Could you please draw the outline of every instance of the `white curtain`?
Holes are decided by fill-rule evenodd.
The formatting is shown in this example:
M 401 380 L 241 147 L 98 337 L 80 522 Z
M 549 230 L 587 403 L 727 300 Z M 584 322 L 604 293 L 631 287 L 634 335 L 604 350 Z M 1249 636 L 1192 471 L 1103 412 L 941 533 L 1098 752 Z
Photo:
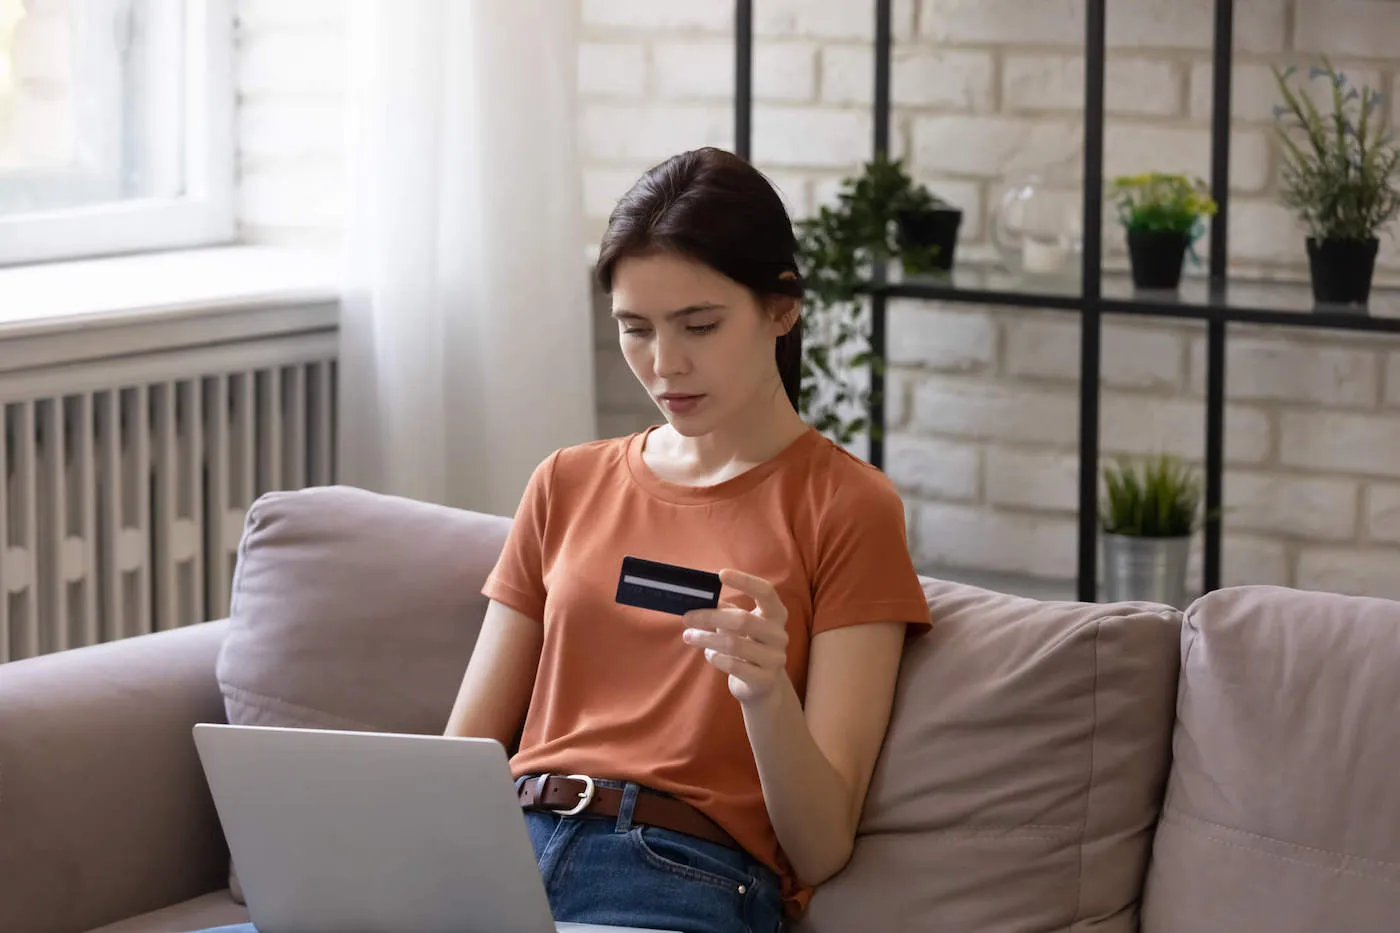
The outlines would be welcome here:
M 530 471 L 550 450 L 595 437 L 591 315 L 582 237 L 580 184 L 574 144 L 578 4 L 544 0 L 357 0 L 350 29 L 348 278 L 343 300 L 340 370 L 340 481 L 374 490 L 498 514 L 512 514 Z

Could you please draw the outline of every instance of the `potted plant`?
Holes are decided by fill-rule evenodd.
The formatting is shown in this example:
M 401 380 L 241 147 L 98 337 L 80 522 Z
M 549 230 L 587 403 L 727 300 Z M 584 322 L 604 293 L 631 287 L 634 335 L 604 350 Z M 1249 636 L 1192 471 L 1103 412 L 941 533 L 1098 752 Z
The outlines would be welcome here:
M 1134 283 L 1137 288 L 1174 290 L 1179 287 L 1184 261 L 1189 251 L 1195 260 L 1194 242 L 1204 233 L 1204 219 L 1216 212 L 1217 206 L 1203 180 L 1182 175 L 1153 172 L 1134 176 L 1121 176 L 1113 180 L 1111 189 L 1118 211 L 1119 220 L 1126 232 Z
M 835 204 L 821 207 L 817 214 L 797 223 L 800 267 L 808 290 L 803 312 L 804 346 L 801 409 L 805 420 L 844 445 L 869 428 L 867 407 L 874 399 L 860 387 L 863 366 L 884 364 L 870 355 L 861 294 L 875 268 L 896 260 L 905 274 L 934 274 L 951 270 L 962 212 L 910 178 L 902 162 L 882 155 L 863 165 L 860 174 L 844 179 Z
M 1186 574 L 1191 536 L 1197 525 L 1202 492 L 1201 479 L 1174 456 L 1163 454 L 1136 464 L 1123 457 L 1104 469 L 1106 492 L 1102 505 L 1100 522 L 1103 535 L 1105 598 L 1109 601 L 1146 601 L 1186 608 Z
M 1317 302 L 1362 305 L 1368 303 L 1380 233 L 1400 212 L 1400 151 L 1393 134 L 1385 128 L 1382 111 L 1383 95 L 1368 87 L 1356 88 L 1325 59 L 1324 66 L 1309 69 L 1308 80 L 1323 83 L 1329 110 L 1324 114 L 1304 87 L 1290 87 L 1297 68 L 1273 69 L 1284 104 L 1275 107 L 1276 130 L 1282 144 L 1281 201 L 1301 218 L 1308 230 L 1307 247 L 1314 298 Z

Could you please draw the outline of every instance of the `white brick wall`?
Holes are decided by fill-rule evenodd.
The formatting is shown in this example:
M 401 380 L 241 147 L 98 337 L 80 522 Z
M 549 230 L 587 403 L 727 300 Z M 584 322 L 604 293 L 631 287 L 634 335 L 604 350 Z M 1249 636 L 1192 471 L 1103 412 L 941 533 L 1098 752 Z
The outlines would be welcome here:
M 869 110 L 839 110 L 777 105 L 756 105 L 753 118 L 753 153 L 755 161 L 765 166 L 788 168 L 808 168 L 845 169 L 867 156 L 873 129 Z
M 1276 400 L 1345 408 L 1373 408 L 1379 396 L 1380 368 L 1377 354 L 1372 350 L 1317 346 L 1309 343 L 1234 336 L 1227 345 L 1227 390 L 1231 398 L 1246 400 Z M 1200 391 L 1204 389 L 1206 348 L 1204 337 L 1193 341 L 1191 359 L 1191 384 Z
M 1286 466 L 1332 472 L 1390 477 L 1400 475 L 1400 418 L 1393 414 L 1383 415 L 1345 414 L 1330 412 L 1286 411 L 1281 418 L 1280 460 Z
M 919 381 L 912 390 L 911 423 L 916 429 L 971 440 L 1052 444 L 1073 442 L 1077 434 L 1078 399 L 1072 391 L 1049 392 L 1038 387 L 1010 385 L 994 381 L 973 381 L 938 375 Z
M 1394 57 L 1400 48 L 1400 19 L 1393 0 L 1298 0 L 1294 30 L 1296 48 L 1303 52 L 1336 55 L 1341 54 L 1372 58 Z
M 1048 121 L 1025 117 L 936 115 L 915 118 L 913 124 L 913 160 L 918 166 L 932 171 L 995 179 L 1030 171 L 1043 164 L 1070 165 L 1078 161 L 1082 143 L 1082 129 L 1070 120 Z
M 600 103 L 587 103 L 582 112 L 581 142 L 584 159 L 602 162 L 631 162 L 653 164 L 679 151 L 705 145 L 732 146 L 733 120 L 730 108 L 719 104 L 645 104 Z
M 1228 243 L 1232 261 L 1238 261 L 1279 265 L 1292 264 L 1294 274 L 1305 274 L 1302 268 L 1306 263 L 1305 239 L 1307 231 L 1290 211 L 1273 201 L 1251 200 L 1231 201 L 1231 229 Z
M 1393 549 L 1334 548 L 1318 547 L 1305 549 L 1299 557 L 1295 585 L 1304 589 L 1365 595 L 1400 600 L 1400 576 L 1397 572 L 1397 552 Z
M 923 36 L 936 41 L 992 44 L 1082 46 L 1084 38 L 1084 4 L 1075 0 L 1037 0 L 1033 4 L 1018 0 L 923 0 L 920 26 Z M 1107 22 L 1108 42 L 1113 48 L 1146 48 L 1208 51 L 1212 37 L 1211 0 L 1116 0 Z M 1283 0 L 1245 0 L 1236 6 L 1236 44 L 1244 52 L 1272 52 L 1284 49 L 1285 13 Z
M 1223 586 L 1258 585 L 1288 586 L 1293 581 L 1288 547 L 1276 539 L 1251 535 L 1230 533 L 1223 536 L 1221 580 Z M 1199 560 L 1192 577 L 1194 587 L 1198 590 L 1200 586 Z
M 1400 544 L 1400 485 L 1392 484 L 1373 484 L 1369 489 L 1365 505 L 1366 534 L 1373 540 Z
M 890 318 L 887 468 L 905 494 L 912 541 L 921 566 L 948 565 L 1061 578 L 1072 576 L 1076 546 L 1079 333 L 1078 318 L 1056 312 L 900 303 Z M 1400 340 L 1233 327 L 1229 361 L 1224 582 L 1274 583 L 1396 595 L 1400 579 Z M 896 0 L 892 140 L 917 177 L 965 209 L 961 249 L 987 255 L 991 213 L 1008 176 L 1049 169 L 1070 180 L 1063 194 L 1073 200 L 1082 143 L 1083 0 Z M 579 126 L 587 242 L 594 245 L 616 200 L 650 165 L 684 148 L 732 144 L 733 5 L 672 0 L 578 0 L 582 13 Z M 240 228 L 253 242 L 334 242 L 343 219 L 341 120 L 345 5 L 337 0 L 238 0 Z M 871 0 L 763 0 L 755 6 L 755 157 L 797 216 L 831 200 L 842 177 L 870 154 Z M 1400 125 L 1400 4 L 1392 0 L 1241 0 L 1237 4 L 1231 262 L 1282 276 L 1306 276 L 1302 228 L 1276 201 L 1278 160 L 1270 126 L 1276 91 L 1268 66 L 1327 52 L 1350 76 L 1392 91 L 1392 119 Z M 1109 19 L 1107 167 L 1110 173 L 1177 169 L 1205 175 L 1209 166 L 1211 0 L 1114 0 Z M 1110 317 L 1104 333 L 1102 446 L 1106 452 L 1171 450 L 1198 462 L 1202 454 L 1204 357 L 1201 326 Z M 610 323 L 598 326 L 600 422 L 604 434 L 625 434 L 659 418 L 621 359 Z M 1382 267 L 1400 273 L 1400 245 L 1383 238 Z M 1111 227 L 1104 240 L 1111 255 L 1122 253 L 1122 232 Z
M 712 40 L 672 41 L 652 45 L 653 69 L 656 95 L 669 101 L 696 99 L 727 102 L 732 100 L 734 89 L 734 44 L 732 39 L 720 38 Z
M 763 0 L 754 4 L 754 31 L 760 37 L 779 37 L 796 36 L 829 39 L 870 39 L 873 35 L 874 14 L 872 5 L 866 0 L 849 0 L 813 2 L 809 0 Z M 892 7 L 892 33 L 896 41 L 909 38 L 913 31 L 914 0 L 895 0 Z M 719 2 L 724 8 L 731 5 Z
M 1103 328 L 1101 377 L 1104 385 L 1112 387 L 1169 390 L 1181 388 L 1184 363 L 1184 340 L 1179 332 L 1133 327 L 1110 321 Z M 1077 316 L 1060 316 L 1025 321 L 1007 331 L 1006 372 L 1015 377 L 1049 379 L 1077 383 L 1080 375 L 1080 351 L 1081 329 Z
M 1077 504 L 1079 469 L 1077 455 L 1059 450 L 1040 450 L 1005 447 L 991 447 L 986 454 L 986 499 L 991 505 L 1034 510 L 1052 510 L 1075 513 Z
M 891 97 L 896 106 L 926 107 L 944 110 L 987 112 L 991 110 L 995 87 L 995 61 L 991 53 L 975 51 L 916 49 L 898 49 L 891 57 Z M 872 105 L 873 97 L 873 60 L 869 44 L 845 46 L 830 46 L 823 50 L 821 66 L 821 99 L 827 103 Z
M 1082 56 L 1008 54 L 1003 62 L 1002 99 L 1004 109 L 1015 112 L 1082 112 L 1084 104 L 1085 84 L 1085 62 Z M 1181 107 L 1180 77 L 1175 63 L 1148 59 L 1114 60 L 1106 64 L 1105 106 L 1107 113 L 1117 115 L 1170 116 L 1178 114 Z
M 1204 453 L 1204 405 L 1200 400 L 1175 399 L 1149 395 L 1106 392 L 1102 400 L 1101 421 L 1101 444 L 1105 452 L 1132 455 L 1153 455 L 1163 452 L 1174 453 L 1195 462 L 1202 461 Z M 1259 464 L 1267 459 L 1271 450 L 1272 428 L 1269 419 L 1261 410 L 1235 405 L 1226 405 L 1226 464 Z
M 1084 35 L 1083 4 L 1074 0 L 1041 0 L 1035 3 L 1025 3 L 1018 0 L 921 0 L 920 30 L 924 38 L 940 43 L 1061 45 L 1068 46 L 1082 44 Z
M 1112 123 L 1106 128 L 1105 151 L 1105 177 L 1141 173 L 1143 165 L 1151 165 L 1162 171 L 1184 173 L 1204 178 L 1209 175 L 1211 146 L 1209 129 Z M 1270 175 L 1269 137 L 1261 130 L 1236 130 L 1231 137 L 1231 188 L 1241 192 L 1260 192 L 1269 184 Z
M 1077 526 L 1073 519 L 989 510 L 973 506 L 939 503 L 924 503 L 915 510 L 917 546 L 914 556 L 920 564 L 1021 574 L 1051 578 L 1065 578 L 1073 575 L 1077 543 Z
M 636 42 L 613 42 L 607 43 L 585 42 L 580 44 L 578 51 L 579 92 L 590 97 L 607 98 L 638 98 L 644 95 L 647 79 L 646 46 Z M 732 93 L 732 81 L 727 87 L 727 91 Z M 710 46 L 698 46 L 703 50 Z
M 1213 0 L 1124 0 L 1113 5 L 1108 20 L 1109 45 L 1142 48 L 1209 50 L 1213 36 Z M 1238 52 L 1275 52 L 1284 50 L 1286 4 L 1280 0 L 1242 0 L 1236 3 L 1235 45 Z
M 754 95 L 762 99 L 785 102 L 805 102 L 813 100 L 817 94 L 818 58 L 818 45 L 812 42 L 767 42 L 754 49 L 753 73 Z
M 1280 102 L 1276 78 L 1268 65 L 1238 62 L 1232 72 L 1232 117 L 1239 122 L 1272 124 L 1273 108 Z M 1201 62 L 1192 67 L 1190 93 L 1191 100 L 1190 113 L 1195 120 L 1210 121 L 1213 87 L 1213 68 L 1209 63 Z M 1355 83 L 1368 85 L 1379 90 L 1385 87 L 1381 73 L 1375 69 L 1359 67 L 1342 60 L 1337 60 L 1333 63 Z M 1313 94 L 1314 101 L 1325 111 L 1330 112 L 1329 97 L 1316 87 Z
M 890 438 L 886 450 L 886 472 L 899 486 L 916 494 L 949 501 L 976 501 L 979 497 L 981 469 L 981 453 L 978 446 L 906 434 L 897 434 Z
M 891 305 L 887 320 L 888 359 L 892 364 L 918 366 L 941 371 L 975 371 L 994 364 L 996 352 L 996 330 L 994 322 L 984 314 L 973 310 L 928 309 L 911 302 L 896 302 Z
M 1357 534 L 1359 484 L 1353 480 L 1306 478 L 1274 473 L 1232 471 L 1226 478 L 1224 493 L 1230 527 L 1244 530 L 1276 533 L 1283 536 L 1318 540 L 1351 541 Z
M 644 3 L 638 3 L 633 0 L 582 0 L 581 11 L 585 26 L 607 31 L 626 32 L 703 32 L 728 33 L 733 27 L 733 10 L 731 5 L 720 3 L 694 3 L 687 0 L 648 0 Z

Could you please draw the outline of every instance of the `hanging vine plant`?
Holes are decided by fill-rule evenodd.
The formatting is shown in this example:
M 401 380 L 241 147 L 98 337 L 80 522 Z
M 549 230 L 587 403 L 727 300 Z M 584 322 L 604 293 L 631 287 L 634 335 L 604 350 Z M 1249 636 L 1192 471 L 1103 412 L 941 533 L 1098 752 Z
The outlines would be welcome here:
M 901 161 L 881 156 L 863 165 L 860 174 L 844 179 L 835 203 L 797 224 L 801 268 L 808 290 L 803 314 L 804 346 L 800 408 L 806 421 L 844 445 L 871 429 L 868 412 L 884 399 L 873 397 L 862 375 L 868 366 L 883 374 L 885 361 L 871 353 L 869 337 L 869 301 L 865 293 L 874 269 L 897 259 L 905 274 L 935 274 L 950 270 L 962 211 L 937 197 L 910 177 Z

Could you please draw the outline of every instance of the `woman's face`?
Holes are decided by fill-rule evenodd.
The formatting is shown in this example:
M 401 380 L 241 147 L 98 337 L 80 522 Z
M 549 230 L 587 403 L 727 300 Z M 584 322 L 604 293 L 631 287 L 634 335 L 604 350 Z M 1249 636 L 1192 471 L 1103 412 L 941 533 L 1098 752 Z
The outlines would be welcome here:
M 795 318 L 796 302 L 786 314 L 776 314 L 765 307 L 747 288 L 702 263 L 675 254 L 662 253 L 619 260 L 613 272 L 613 317 L 618 320 L 620 345 L 630 368 L 679 434 L 694 437 L 716 430 L 759 400 L 761 393 L 783 392 L 775 360 L 775 341 Z

